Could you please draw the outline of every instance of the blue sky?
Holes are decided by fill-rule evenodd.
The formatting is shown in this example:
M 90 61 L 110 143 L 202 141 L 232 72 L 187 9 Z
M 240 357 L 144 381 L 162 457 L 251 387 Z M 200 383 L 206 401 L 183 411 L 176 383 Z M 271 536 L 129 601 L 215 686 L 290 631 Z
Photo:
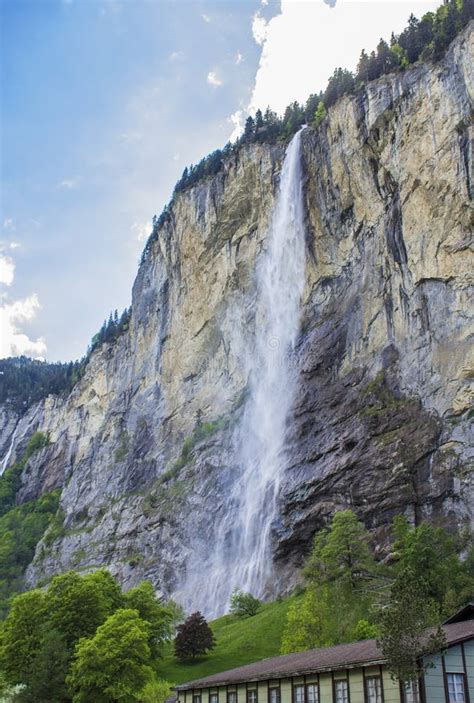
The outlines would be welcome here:
M 152 216 L 161 211 L 184 167 L 227 141 L 250 110 L 270 104 L 277 110 L 322 88 L 336 65 L 354 69 L 361 47 L 373 48 L 380 37 L 402 29 L 412 9 L 418 15 L 438 5 L 431 1 L 410 2 L 338 0 L 334 8 L 321 0 L 220 0 L 216 2 L 175 0 L 1 0 L 1 115 L 0 292 L 1 356 L 23 352 L 53 360 L 79 358 L 110 309 L 122 309 L 130 303 L 130 290 Z

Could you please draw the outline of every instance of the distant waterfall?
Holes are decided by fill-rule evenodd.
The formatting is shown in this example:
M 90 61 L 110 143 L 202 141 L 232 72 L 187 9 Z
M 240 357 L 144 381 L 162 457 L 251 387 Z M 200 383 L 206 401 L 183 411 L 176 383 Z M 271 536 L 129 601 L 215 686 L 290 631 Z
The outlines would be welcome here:
M 9 448 L 6 453 L 0 464 L 0 476 L 2 476 L 4 472 L 8 467 L 10 459 L 13 450 L 16 434 L 19 426 L 16 426 L 11 438 Z
M 212 554 L 207 556 L 204 563 L 188 565 L 187 585 L 183 589 L 183 595 L 190 605 L 202 608 L 209 617 L 226 612 L 233 587 L 237 587 L 261 597 L 272 577 L 271 528 L 277 513 L 277 503 L 285 459 L 283 454 L 287 419 L 294 397 L 295 380 L 290 358 L 299 329 L 301 295 L 304 287 L 305 259 L 304 221 L 300 149 L 301 131 L 294 136 L 287 149 L 282 169 L 279 189 L 264 249 L 258 261 L 256 275 L 256 310 L 254 347 L 248 350 L 249 392 L 241 423 L 235 434 L 235 456 L 240 472 L 228 497 L 225 514 L 215 526 L 216 543 Z

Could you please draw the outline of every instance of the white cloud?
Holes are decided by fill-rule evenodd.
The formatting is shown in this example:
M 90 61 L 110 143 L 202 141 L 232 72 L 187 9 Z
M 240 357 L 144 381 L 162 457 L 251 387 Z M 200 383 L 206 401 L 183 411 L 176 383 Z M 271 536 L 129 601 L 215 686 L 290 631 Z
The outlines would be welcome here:
M 134 234 L 138 242 L 143 242 L 147 240 L 152 230 L 152 226 L 151 222 L 134 222 L 131 226 L 131 230 Z
M 168 59 L 171 62 L 175 62 L 184 58 L 184 52 L 182 51 L 174 51 L 169 54 Z
M 204 22 L 209 23 L 211 22 L 211 17 L 209 15 L 205 14 L 201 14 L 201 17 Z
M 42 358 L 47 349 L 44 337 L 31 340 L 21 329 L 21 324 L 33 320 L 41 306 L 36 294 L 17 300 L 11 301 L 6 293 L 2 293 L 0 297 L 0 358 L 25 354 L 37 358 Z M 14 282 L 15 266 L 14 262 L 10 257 L 0 252 L 0 284 L 9 286 Z M 8 248 L 16 248 L 17 242 L 12 242 Z
M 339 0 L 335 6 L 330 8 L 324 0 L 281 0 L 281 12 L 267 21 L 257 11 L 252 20 L 252 31 L 255 41 L 262 46 L 262 50 L 254 87 L 248 110 L 253 113 L 259 107 L 263 109 L 268 105 L 281 113 L 292 100 L 305 101 L 310 94 L 325 88 L 329 77 L 337 66 L 355 69 L 361 49 L 371 50 L 375 48 L 381 35 L 389 39 L 392 30 L 399 33 L 406 25 L 410 11 L 419 16 L 436 7 L 438 3 L 431 0 L 414 0 L 408 8 L 407 3 L 396 0 L 388 0 L 373 2 L 357 2 L 353 0 Z
M 207 76 L 207 82 L 211 85 L 218 87 L 218 86 L 222 86 L 223 82 L 222 81 L 218 76 L 216 72 L 212 71 L 210 71 Z
M 31 321 L 36 315 L 41 306 L 35 293 L 27 298 L 11 302 L 5 302 L 0 305 L 0 327 L 1 331 L 0 340 L 0 358 L 25 354 L 37 358 L 42 358 L 47 349 L 44 337 L 39 337 L 35 341 L 30 339 L 27 335 L 22 332 L 19 326 L 23 323 Z
M 233 125 L 233 130 L 229 138 L 231 141 L 235 141 L 241 134 L 243 130 L 244 126 L 244 111 L 240 109 L 234 112 L 227 120 Z
M 0 253 L 0 283 L 10 287 L 14 279 L 15 264 L 11 258 Z
M 264 17 L 262 17 L 258 12 L 253 16 L 252 23 L 252 33 L 255 40 L 258 45 L 263 45 L 267 38 L 267 35 L 271 22 L 267 22 Z
M 241 64 L 244 59 L 243 55 L 239 52 L 238 52 L 235 57 L 235 64 L 237 65 Z
M 5 218 L 3 222 L 3 228 L 8 230 L 9 229 L 15 229 L 14 221 L 13 218 Z
M 72 190 L 78 188 L 80 181 L 81 180 L 77 177 L 70 177 L 72 178 L 68 178 L 64 179 L 57 184 L 57 188 L 63 190 Z
M 11 241 L 8 246 L 12 250 L 19 248 L 21 246 L 20 243 L 16 242 L 17 241 Z

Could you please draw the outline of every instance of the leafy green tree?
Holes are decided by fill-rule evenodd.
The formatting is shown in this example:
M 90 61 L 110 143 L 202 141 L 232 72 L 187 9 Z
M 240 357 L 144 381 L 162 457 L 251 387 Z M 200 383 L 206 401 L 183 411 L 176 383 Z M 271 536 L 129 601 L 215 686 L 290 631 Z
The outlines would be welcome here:
M 317 108 L 314 114 L 314 118 L 313 123 L 316 127 L 320 125 L 327 115 L 327 113 L 326 108 L 324 103 L 321 99 L 317 106 Z
M 172 685 L 167 681 L 157 678 L 155 675 L 151 680 L 147 682 L 141 693 L 140 698 L 141 703 L 164 703 L 168 697 L 172 694 Z
M 379 634 L 379 631 L 376 625 L 372 623 L 365 619 L 360 619 L 357 623 L 354 629 L 353 634 L 354 640 L 358 641 L 363 640 L 376 638 Z
M 77 572 L 72 571 L 65 574 L 54 577 L 49 587 L 47 597 L 49 621 L 51 626 L 63 635 L 66 645 L 71 651 L 80 638 L 93 636 L 98 626 L 100 626 L 114 610 L 115 602 L 112 594 L 113 588 L 104 572 L 98 572 L 81 577 Z
M 130 609 L 119 609 L 100 626 L 92 637 L 83 639 L 77 644 L 73 664 L 67 682 L 73 694 L 73 703 L 114 703 L 119 700 L 125 703 L 132 703 L 141 699 L 141 692 L 145 686 L 153 677 L 153 672 L 150 666 L 150 653 L 147 626 L 139 616 L 138 611 Z
M 439 607 L 433 599 L 429 597 L 429 586 L 413 570 L 406 568 L 398 576 L 391 588 L 389 603 L 381 609 L 379 619 L 380 634 L 378 641 L 392 676 L 402 681 L 413 681 L 418 679 L 423 670 L 422 656 L 442 650 L 446 647 L 445 635 L 439 623 L 440 619 Z M 427 634 L 426 630 L 430 627 L 434 628 Z
M 148 642 L 152 657 L 156 658 L 161 655 L 162 648 L 165 642 L 170 639 L 173 631 L 173 609 L 169 608 L 156 597 L 155 590 L 150 582 L 144 581 L 138 586 L 130 590 L 125 596 L 125 601 L 126 607 L 137 610 L 141 618 L 148 623 L 148 627 L 149 637 Z
M 42 645 L 42 635 L 47 616 L 46 597 L 41 590 L 33 590 L 17 596 L 12 599 L 11 607 L 2 630 L 0 655 L 1 667 L 6 677 L 8 683 L 12 685 L 25 683 L 28 679 L 32 665 Z
M 185 622 L 177 627 L 177 634 L 174 641 L 174 649 L 176 657 L 184 661 L 188 659 L 204 655 L 215 646 L 215 640 L 214 635 L 203 615 L 199 612 L 195 612 L 187 618 Z
M 336 581 L 340 584 L 348 586 L 352 592 L 373 579 L 376 571 L 376 563 L 369 547 L 370 535 L 362 524 L 351 510 L 336 512 L 329 529 L 323 530 L 316 535 L 312 552 L 305 568 L 305 575 L 309 582 L 317 584 Z
M 391 61 L 394 67 L 401 70 L 405 69 L 408 65 L 408 59 L 404 50 L 397 42 L 396 42 L 391 45 L 390 49 L 391 57 Z
M 285 628 L 282 635 L 281 654 L 334 645 L 334 635 L 327 617 L 327 608 L 328 588 L 318 589 L 311 585 L 306 591 L 301 602 L 293 603 L 288 610 Z
M 261 609 L 261 601 L 253 596 L 252 594 L 236 588 L 231 595 L 230 604 L 230 613 L 238 618 L 242 618 L 254 616 Z
M 69 654 L 62 635 L 57 630 L 52 630 L 45 626 L 42 633 L 41 646 L 32 662 L 31 668 L 24 679 L 25 688 L 17 698 L 26 703 L 68 703 L 70 699 L 65 681 L 70 661 Z
M 442 528 L 425 523 L 411 527 L 404 516 L 398 516 L 393 522 L 393 531 L 395 538 L 393 549 L 397 560 L 395 568 L 397 573 L 410 569 L 418 578 L 426 583 L 428 596 L 436 601 L 442 607 L 445 614 L 462 605 L 464 600 L 474 593 L 474 565 L 469 558 L 461 560 L 461 553 L 467 553 L 469 557 L 473 551 L 472 537 L 470 533 L 454 537 Z M 457 603 L 453 602 L 453 592 L 459 595 Z

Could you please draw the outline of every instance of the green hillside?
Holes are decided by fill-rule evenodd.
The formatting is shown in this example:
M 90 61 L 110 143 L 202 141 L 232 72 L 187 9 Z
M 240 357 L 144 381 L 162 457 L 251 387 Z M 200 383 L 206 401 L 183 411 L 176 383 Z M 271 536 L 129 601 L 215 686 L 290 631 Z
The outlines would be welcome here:
M 290 605 L 302 599 L 301 595 L 263 605 L 261 611 L 254 616 L 241 620 L 229 615 L 224 616 L 210 623 L 212 629 L 215 635 L 217 643 L 215 648 L 207 657 L 195 662 L 183 664 L 175 659 L 171 643 L 157 669 L 160 677 L 177 684 L 276 655 L 280 653 L 281 636 L 286 622 L 286 614 Z

